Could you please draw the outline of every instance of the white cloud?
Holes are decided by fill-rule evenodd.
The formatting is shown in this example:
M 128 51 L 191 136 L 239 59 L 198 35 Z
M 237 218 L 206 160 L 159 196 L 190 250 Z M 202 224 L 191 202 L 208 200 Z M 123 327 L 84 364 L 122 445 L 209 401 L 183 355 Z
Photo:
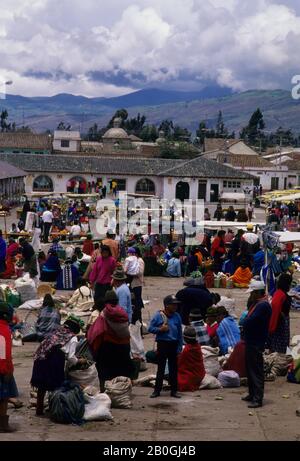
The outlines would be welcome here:
M 220 0 L 141 0 L 112 0 L 105 2 L 93 0 L 14 0 L 6 3 L 0 0 L 1 11 L 0 24 L 0 51 L 1 75 L 14 80 L 13 92 L 26 95 L 51 94 L 65 91 L 92 96 L 112 95 L 121 94 L 133 90 L 137 74 L 149 85 L 167 84 L 176 81 L 183 89 L 192 81 L 196 82 L 202 79 L 211 79 L 240 90 L 251 88 L 270 88 L 288 85 L 293 74 L 300 70 L 298 47 L 300 36 L 300 9 L 295 0 L 253 0 L 249 3 L 242 0 L 227 0 L 226 4 Z M 115 76 L 112 82 L 92 80 L 89 76 L 94 72 L 102 73 L 112 72 Z M 43 79 L 36 77 L 41 74 L 52 74 L 53 78 Z M 117 77 L 119 71 L 120 77 L 119 83 Z

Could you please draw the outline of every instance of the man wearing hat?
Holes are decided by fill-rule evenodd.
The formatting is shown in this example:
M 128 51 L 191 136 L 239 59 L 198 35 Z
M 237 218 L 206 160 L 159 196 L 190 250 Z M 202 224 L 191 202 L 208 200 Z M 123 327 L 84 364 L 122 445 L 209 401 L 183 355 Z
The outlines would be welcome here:
M 112 284 L 115 289 L 116 293 L 118 297 L 118 303 L 120 307 L 122 307 L 127 314 L 131 324 L 132 316 L 132 307 L 131 294 L 129 289 L 126 283 L 127 278 L 122 268 L 118 268 L 113 272 L 112 279 Z
M 165 371 L 166 363 L 168 360 L 169 374 L 169 380 L 171 388 L 171 397 L 180 398 L 177 392 L 178 383 L 177 370 L 177 355 L 181 352 L 183 343 L 182 330 L 182 324 L 180 315 L 176 312 L 177 307 L 180 302 L 175 295 L 168 295 L 164 300 L 164 309 L 157 312 L 151 320 L 149 328 L 149 332 L 156 335 L 158 362 L 158 366 L 154 391 L 150 398 L 159 397 L 163 386 L 163 382 Z
M 249 394 L 245 397 L 241 399 L 249 403 L 248 408 L 258 408 L 262 406 L 264 391 L 264 369 L 263 354 L 268 336 L 269 325 L 272 313 L 272 310 L 265 293 L 265 287 L 264 282 L 260 281 L 252 280 L 249 288 L 247 292 L 250 294 L 248 305 L 250 306 L 248 314 L 244 321 L 243 328 L 245 344 L 245 353 L 246 369 L 248 381 Z

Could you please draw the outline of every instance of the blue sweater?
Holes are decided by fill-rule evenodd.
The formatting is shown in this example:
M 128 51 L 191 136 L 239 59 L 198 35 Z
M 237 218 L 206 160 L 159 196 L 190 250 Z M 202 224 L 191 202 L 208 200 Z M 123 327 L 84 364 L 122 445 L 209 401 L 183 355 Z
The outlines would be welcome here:
M 151 333 L 156 335 L 156 341 L 178 341 L 178 353 L 181 352 L 183 343 L 182 326 L 181 318 L 179 314 L 175 313 L 170 317 L 168 317 L 168 322 L 169 330 L 166 332 L 160 332 L 159 329 L 164 323 L 163 318 L 159 310 L 154 316 L 151 321 L 148 330 Z
M 246 317 L 243 324 L 244 337 L 246 344 L 251 346 L 258 347 L 263 351 L 264 350 L 266 341 L 268 337 L 268 333 L 269 325 L 272 313 L 272 309 L 270 305 L 267 301 L 263 300 L 258 303 L 253 311 L 250 316 Z

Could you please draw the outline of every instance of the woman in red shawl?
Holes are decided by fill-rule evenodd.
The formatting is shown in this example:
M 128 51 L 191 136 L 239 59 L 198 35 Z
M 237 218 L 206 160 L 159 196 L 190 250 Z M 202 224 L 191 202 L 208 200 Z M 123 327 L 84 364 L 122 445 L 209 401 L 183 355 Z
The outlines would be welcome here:
M 186 344 L 183 350 L 178 357 L 178 390 L 181 392 L 192 392 L 198 390 L 205 375 L 205 371 L 202 352 L 200 344 L 197 341 L 196 330 L 192 327 L 189 326 L 184 329 L 183 337 Z
M 104 392 L 106 380 L 110 380 L 119 376 L 131 377 L 134 373 L 134 366 L 130 356 L 130 337 L 127 313 L 118 304 L 118 297 L 115 291 L 107 291 L 104 298 L 105 304 L 105 308 L 93 324 L 89 329 L 87 334 L 87 338 L 92 350 L 96 363 L 100 384 L 101 392 Z
M 13 375 L 14 369 L 12 359 L 12 346 L 11 333 L 9 325 L 12 319 L 13 312 L 5 302 L 0 302 L 0 433 L 14 432 L 14 429 L 8 425 L 9 417 L 7 411 L 8 403 L 9 399 L 14 398 L 18 396 L 16 385 Z

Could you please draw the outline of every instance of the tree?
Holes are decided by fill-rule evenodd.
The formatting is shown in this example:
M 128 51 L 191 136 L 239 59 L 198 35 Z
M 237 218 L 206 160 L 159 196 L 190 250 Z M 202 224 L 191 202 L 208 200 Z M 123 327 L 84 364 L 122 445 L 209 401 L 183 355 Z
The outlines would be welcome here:
M 114 119 L 116 118 L 120 118 L 121 120 L 121 128 L 124 128 L 125 122 L 126 121 L 128 117 L 128 113 L 126 109 L 122 108 L 124 109 L 118 109 L 110 120 L 106 128 L 107 128 L 107 130 L 113 127 L 114 125 Z
M 262 131 L 265 127 L 265 123 L 264 121 L 263 114 L 259 108 L 252 114 L 252 115 L 247 126 L 243 128 L 240 137 L 246 141 L 251 145 L 258 145 L 258 144 L 264 136 L 264 134 Z
M 124 129 L 130 134 L 140 137 L 140 134 L 144 126 L 146 120 L 146 116 L 144 115 L 141 116 L 139 112 L 137 116 L 138 117 L 127 119 L 124 123 Z
M 159 131 L 163 131 L 165 134 L 165 138 L 168 140 L 172 140 L 173 138 L 173 132 L 174 130 L 173 121 L 167 119 L 162 121 L 159 127 Z
M 216 137 L 218 138 L 222 137 L 226 137 L 228 136 L 228 132 L 226 128 L 225 130 L 225 127 L 223 119 L 222 111 L 220 110 L 218 114 L 218 116 L 216 128 Z
M 177 125 L 174 127 L 173 136 L 174 141 L 183 141 L 190 142 L 191 134 L 186 128 L 181 128 L 181 127 Z
M 142 129 L 139 137 L 145 142 L 154 142 L 157 140 L 158 136 L 158 131 L 155 125 L 145 125 Z

